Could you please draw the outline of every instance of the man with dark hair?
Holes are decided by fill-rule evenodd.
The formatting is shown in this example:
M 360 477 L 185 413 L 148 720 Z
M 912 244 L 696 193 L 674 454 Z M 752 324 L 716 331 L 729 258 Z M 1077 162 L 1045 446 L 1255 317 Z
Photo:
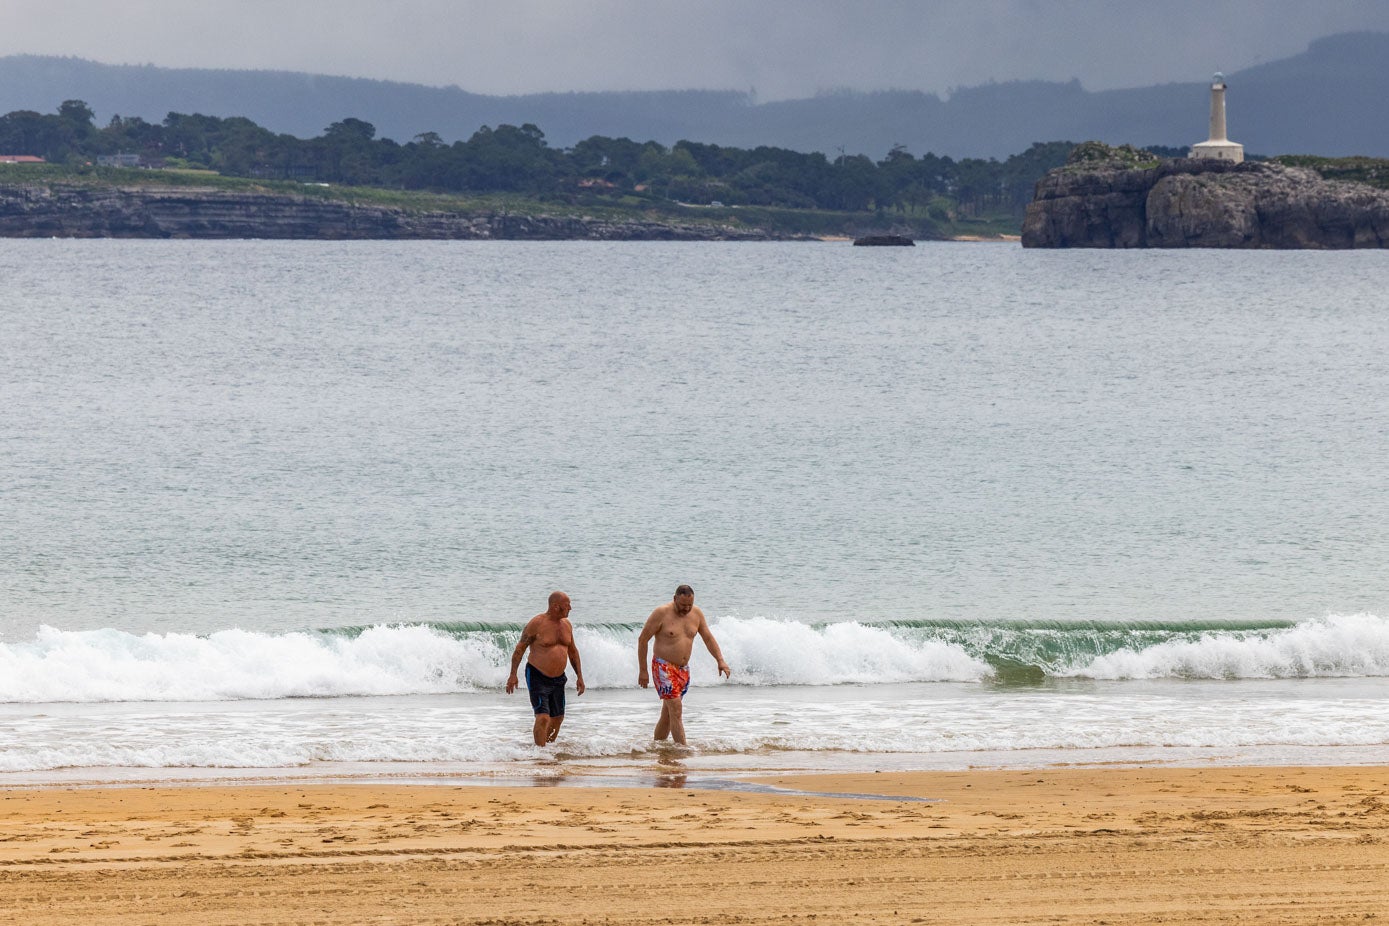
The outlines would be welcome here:
M 691 586 L 682 584 L 677 588 L 672 602 L 660 606 L 651 613 L 641 631 L 638 638 L 639 685 L 644 688 L 649 685 L 653 676 L 662 706 L 661 714 L 655 728 L 654 738 L 661 742 L 671 735 L 677 745 L 687 745 L 683 719 L 683 697 L 690 685 L 689 664 L 695 636 L 699 636 L 717 663 L 719 674 L 731 678 L 731 671 L 724 659 L 702 611 L 694 605 L 694 594 Z M 655 638 L 650 676 L 647 667 L 647 644 Z
M 549 597 L 547 611 L 535 616 L 526 624 L 512 657 L 510 671 L 505 690 L 510 695 L 518 686 L 517 673 L 522 656 L 529 647 L 526 669 L 526 683 L 535 716 L 533 735 L 535 745 L 543 746 L 556 740 L 565 712 L 566 665 L 571 662 L 575 670 L 577 694 L 582 695 L 585 690 L 579 654 L 573 638 L 573 629 L 568 617 L 571 607 L 569 596 L 556 590 Z

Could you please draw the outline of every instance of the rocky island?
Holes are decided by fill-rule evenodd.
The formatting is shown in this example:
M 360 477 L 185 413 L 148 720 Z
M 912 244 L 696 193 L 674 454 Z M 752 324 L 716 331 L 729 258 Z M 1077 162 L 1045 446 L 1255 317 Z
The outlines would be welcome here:
M 876 235 L 866 235 L 854 239 L 853 245 L 874 247 L 889 246 L 915 246 L 915 242 L 910 237 L 896 234 L 880 234 Z
M 602 240 L 667 240 L 671 241 L 796 239 L 812 237 L 733 225 L 506 213 L 415 210 L 294 194 L 176 186 L 98 186 L 49 182 L 0 184 L 0 237 L 269 239 Z
M 1076 147 L 1068 164 L 1051 171 L 1038 181 L 1023 223 L 1022 245 L 1033 248 L 1171 248 L 1336 249 L 1389 247 L 1389 191 L 1365 184 L 1324 179 L 1316 170 L 1266 161 L 1231 162 L 1212 159 L 1161 159 L 1131 147 L 1113 148 L 1095 142 Z

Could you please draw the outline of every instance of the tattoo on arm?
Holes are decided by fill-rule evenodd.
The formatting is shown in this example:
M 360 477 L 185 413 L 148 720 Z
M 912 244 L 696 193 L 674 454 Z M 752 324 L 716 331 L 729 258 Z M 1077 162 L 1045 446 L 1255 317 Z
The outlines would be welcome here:
M 513 675 L 519 667 L 522 658 L 527 648 L 533 643 L 536 638 L 536 634 L 523 631 L 520 639 L 512 655 L 511 670 Z

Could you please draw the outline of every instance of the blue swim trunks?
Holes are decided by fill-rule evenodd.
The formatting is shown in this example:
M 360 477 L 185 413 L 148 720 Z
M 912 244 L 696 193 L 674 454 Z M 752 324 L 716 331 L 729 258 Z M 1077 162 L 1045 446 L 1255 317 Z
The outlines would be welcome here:
M 541 672 L 528 662 L 525 669 L 525 679 L 532 707 L 536 715 L 544 714 L 553 717 L 563 717 L 565 712 L 565 687 L 568 677 L 563 673 L 557 677 L 551 677 Z

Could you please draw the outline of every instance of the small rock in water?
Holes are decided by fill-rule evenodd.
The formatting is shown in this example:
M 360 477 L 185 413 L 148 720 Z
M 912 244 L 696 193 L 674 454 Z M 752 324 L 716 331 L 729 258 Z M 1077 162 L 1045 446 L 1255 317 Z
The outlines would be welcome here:
M 853 241 L 853 246 L 915 246 L 913 239 L 900 235 L 870 235 L 857 238 Z

